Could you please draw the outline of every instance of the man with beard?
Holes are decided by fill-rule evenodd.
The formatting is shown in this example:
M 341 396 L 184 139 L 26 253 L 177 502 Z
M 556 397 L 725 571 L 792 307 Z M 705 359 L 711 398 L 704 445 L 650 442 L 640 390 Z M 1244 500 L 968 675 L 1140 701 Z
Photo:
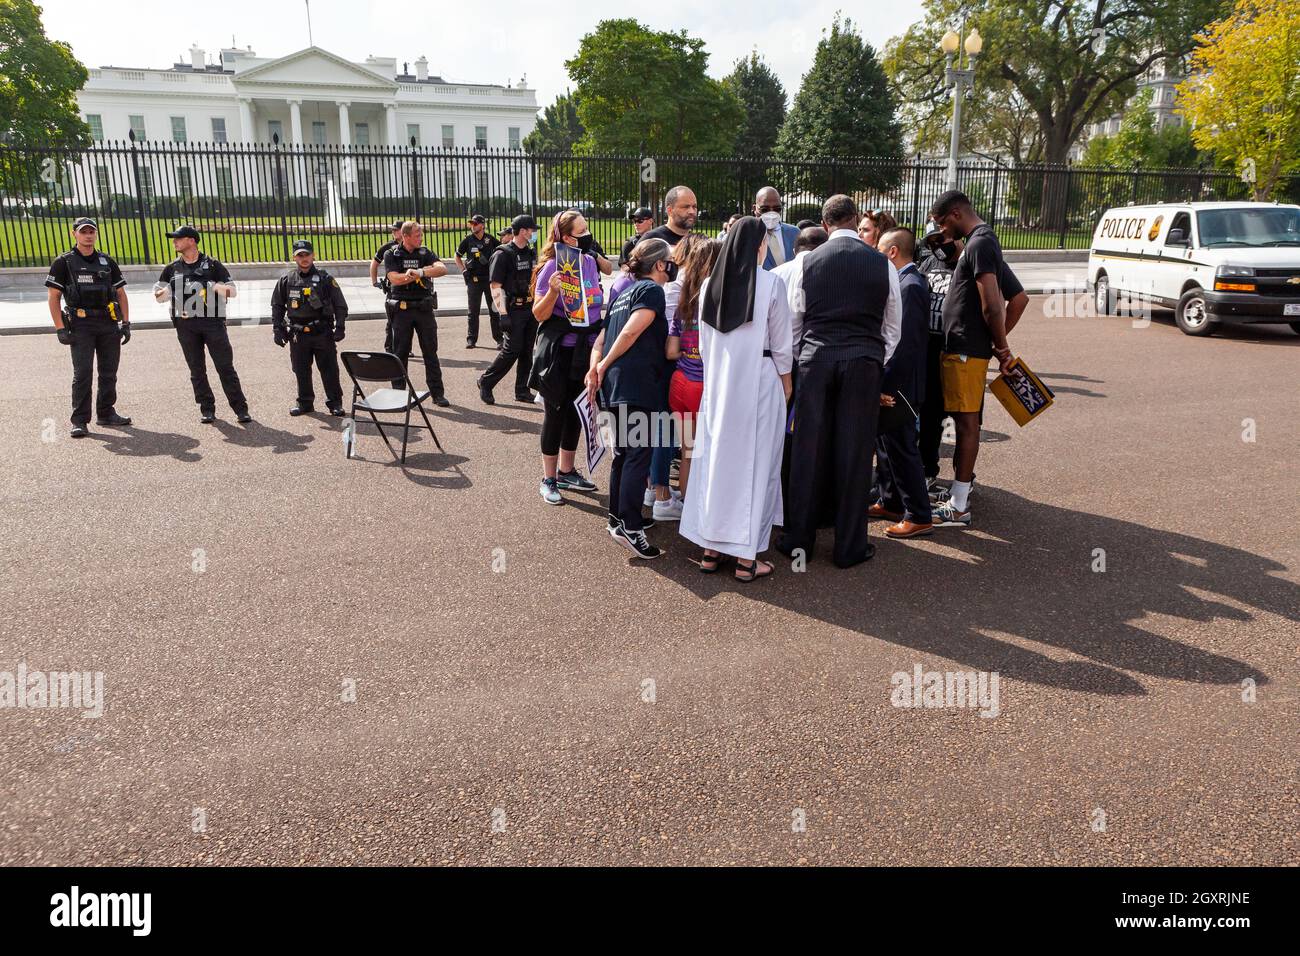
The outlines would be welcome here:
M 683 186 L 674 186 L 666 194 L 665 201 L 667 220 L 665 224 L 643 233 L 639 241 L 651 238 L 662 238 L 673 248 L 679 241 L 694 230 L 698 216 L 698 202 L 695 194 L 690 188 Z

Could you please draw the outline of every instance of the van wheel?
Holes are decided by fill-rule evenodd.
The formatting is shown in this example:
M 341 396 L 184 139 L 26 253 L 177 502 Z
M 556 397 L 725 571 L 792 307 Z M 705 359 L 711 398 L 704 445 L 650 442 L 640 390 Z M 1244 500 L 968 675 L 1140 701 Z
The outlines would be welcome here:
M 1095 307 L 1098 315 L 1110 315 L 1114 313 L 1115 305 L 1115 297 L 1110 288 L 1108 278 L 1104 273 L 1100 273 L 1095 282 Z
M 1200 288 L 1191 288 L 1180 298 L 1175 311 L 1175 321 L 1180 330 L 1190 336 L 1202 337 L 1209 336 L 1214 331 L 1214 324 L 1211 320 L 1203 292 Z

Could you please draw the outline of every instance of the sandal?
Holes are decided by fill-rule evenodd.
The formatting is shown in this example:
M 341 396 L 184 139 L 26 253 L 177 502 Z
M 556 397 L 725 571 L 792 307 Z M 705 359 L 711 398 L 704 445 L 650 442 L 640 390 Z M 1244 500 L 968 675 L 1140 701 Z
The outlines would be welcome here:
M 702 554 L 698 562 L 700 573 L 707 574 L 713 574 L 718 572 L 723 562 L 727 560 L 727 556 L 720 554 L 710 556 L 707 554 Z
M 759 579 L 770 576 L 774 571 L 774 565 L 765 561 L 755 560 L 747 564 L 737 561 L 737 567 L 735 573 L 736 580 L 742 583 L 751 583 Z

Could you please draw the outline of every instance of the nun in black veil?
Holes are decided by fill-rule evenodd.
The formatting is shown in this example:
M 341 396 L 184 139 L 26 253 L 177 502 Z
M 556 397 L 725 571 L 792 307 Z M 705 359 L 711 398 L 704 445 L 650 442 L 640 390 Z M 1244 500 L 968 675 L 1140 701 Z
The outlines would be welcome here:
M 705 549 L 699 565 L 704 574 L 717 572 L 725 555 L 737 558 L 736 580 L 747 583 L 772 574 L 773 565 L 756 557 L 769 548 L 772 526 L 783 522 L 781 467 L 792 364 L 792 320 L 783 279 L 761 268 L 767 249 L 767 229 L 759 219 L 745 216 L 728 230 L 719 258 L 700 294 L 700 350 L 704 371 L 704 393 L 697 421 L 690 490 L 684 505 L 679 533 Z

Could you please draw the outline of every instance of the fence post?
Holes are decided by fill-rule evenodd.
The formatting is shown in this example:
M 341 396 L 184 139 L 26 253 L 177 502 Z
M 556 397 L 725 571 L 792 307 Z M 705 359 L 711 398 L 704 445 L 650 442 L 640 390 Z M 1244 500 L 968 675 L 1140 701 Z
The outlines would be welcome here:
M 1072 164 L 1067 161 L 1065 169 L 1065 180 L 1062 200 L 1061 225 L 1057 248 L 1064 250 L 1069 228 L 1070 203 L 1072 190 L 1073 174 Z
M 421 177 L 418 172 L 419 166 L 419 161 L 415 136 L 410 139 L 410 148 L 409 191 L 414 202 L 414 207 L 413 215 L 419 220 L 422 205 Z
M 1131 190 L 1131 204 L 1136 205 L 1138 201 L 1138 184 L 1139 182 L 1141 163 L 1135 163 L 1131 172 L 1132 177 Z
M 130 130 L 129 137 L 131 146 L 133 181 L 137 205 L 137 217 L 140 230 L 143 259 L 142 264 L 151 264 L 152 260 L 150 252 L 148 232 L 143 191 L 135 136 L 134 130 Z
M 915 156 L 913 170 L 914 174 L 913 193 L 911 217 L 911 223 L 913 230 L 917 233 L 921 233 L 920 210 L 920 171 L 921 157 L 919 152 Z
M 993 169 L 993 180 L 991 201 L 989 213 L 990 219 L 996 224 L 998 217 L 999 184 L 1000 172 L 1000 166 L 995 165 Z
M 287 217 L 287 207 L 286 186 L 284 174 L 282 148 L 278 133 L 272 136 L 275 160 L 275 189 L 280 208 L 281 233 L 284 262 L 288 262 L 292 259 Z

